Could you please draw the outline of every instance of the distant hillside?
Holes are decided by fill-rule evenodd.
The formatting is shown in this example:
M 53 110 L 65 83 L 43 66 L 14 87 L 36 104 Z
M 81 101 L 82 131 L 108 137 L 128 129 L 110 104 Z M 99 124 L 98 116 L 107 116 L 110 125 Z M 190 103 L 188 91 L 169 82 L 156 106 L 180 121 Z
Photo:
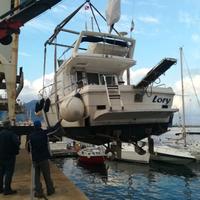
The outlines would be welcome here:
M 41 116 L 36 116 L 35 113 L 35 105 L 37 101 L 38 103 L 38 100 L 33 100 L 29 102 L 24 104 L 25 112 L 22 114 L 17 114 L 16 119 L 17 122 L 21 121 L 25 121 L 30 119 L 31 120 L 33 121 L 38 120 L 42 120 L 43 122 L 43 117 Z
M 36 116 L 35 113 L 35 105 L 38 100 L 33 100 L 24 104 L 24 113 L 18 114 L 16 116 L 16 120 L 17 122 L 21 121 L 32 120 L 32 121 L 39 120 L 43 121 L 43 117 L 41 116 Z M 1 121 L 5 120 L 7 116 L 7 112 L 3 111 L 1 111 L 0 114 L 0 121 Z

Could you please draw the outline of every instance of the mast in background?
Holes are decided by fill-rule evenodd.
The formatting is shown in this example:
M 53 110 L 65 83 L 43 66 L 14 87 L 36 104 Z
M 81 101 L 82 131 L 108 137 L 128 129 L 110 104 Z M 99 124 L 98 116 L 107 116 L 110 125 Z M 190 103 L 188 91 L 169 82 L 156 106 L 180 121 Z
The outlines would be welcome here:
M 180 47 L 180 58 L 181 74 L 181 78 L 182 94 L 182 120 L 183 118 L 182 125 L 182 133 L 184 141 L 184 146 L 186 146 L 186 136 L 185 121 L 185 108 L 184 93 L 184 89 L 183 74 L 183 49 L 184 48 Z

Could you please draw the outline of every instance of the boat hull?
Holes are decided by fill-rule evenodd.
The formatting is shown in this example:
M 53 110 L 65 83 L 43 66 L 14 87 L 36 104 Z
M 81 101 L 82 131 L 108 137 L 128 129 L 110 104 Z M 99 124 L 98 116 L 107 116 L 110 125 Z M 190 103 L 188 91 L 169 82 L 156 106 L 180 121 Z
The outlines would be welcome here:
M 129 162 L 143 163 L 148 164 L 150 159 L 150 154 L 148 153 L 143 154 L 145 155 L 140 155 L 137 153 L 133 151 L 123 151 L 122 149 L 121 157 L 120 161 L 121 160 Z
M 114 125 L 95 126 L 77 127 L 63 127 L 60 134 L 69 138 L 80 141 L 93 144 L 99 145 L 111 142 L 115 139 L 119 139 L 123 142 L 138 141 L 149 136 L 149 132 L 147 131 L 151 130 L 151 135 L 159 135 L 167 131 L 169 124 L 167 123 L 152 123 L 150 124 L 136 124 L 130 125 L 132 124 Z
M 157 161 L 164 162 L 168 163 L 173 164 L 185 165 L 190 163 L 196 161 L 196 158 L 186 149 L 185 149 L 178 147 L 172 147 L 163 145 L 159 146 L 159 145 L 154 147 L 154 154 L 151 154 L 151 160 Z
M 166 163 L 173 164 L 182 165 L 186 165 L 192 162 L 195 162 L 195 159 L 190 157 L 184 157 L 173 155 L 166 154 L 160 153 L 155 153 L 157 154 L 152 154 L 150 159 L 154 161 L 164 162 Z
M 94 165 L 99 165 L 104 163 L 105 161 L 105 160 L 104 156 L 93 156 L 89 157 L 85 156 L 80 156 L 78 160 L 80 160 L 78 161 L 85 164 Z

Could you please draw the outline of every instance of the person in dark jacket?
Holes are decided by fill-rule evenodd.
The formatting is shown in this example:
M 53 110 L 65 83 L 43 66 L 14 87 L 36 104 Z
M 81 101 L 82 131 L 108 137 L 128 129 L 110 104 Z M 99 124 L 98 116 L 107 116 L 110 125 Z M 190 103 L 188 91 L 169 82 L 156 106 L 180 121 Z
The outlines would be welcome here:
M 41 123 L 39 120 L 35 120 L 37 121 L 34 121 L 34 128 L 35 130 L 30 134 L 29 139 L 30 152 L 31 152 L 32 159 L 34 171 L 34 185 L 35 183 L 34 189 L 35 193 L 34 196 L 37 197 L 42 198 L 44 195 L 41 182 L 40 179 L 40 173 L 42 172 L 45 182 L 47 191 L 47 195 L 51 195 L 55 193 L 55 189 L 53 185 L 53 182 L 51 178 L 49 163 L 48 159 L 50 158 L 49 146 L 48 139 L 48 135 L 54 134 L 60 127 L 60 121 L 56 124 L 54 128 L 45 130 L 44 131 L 41 127 Z
M 17 193 L 17 191 L 16 190 L 12 190 L 11 185 L 13 175 L 15 166 L 16 156 L 19 152 L 19 148 L 20 144 L 18 137 L 11 129 L 10 131 L 10 121 L 4 121 L 3 123 L 4 129 L 0 131 L 0 193 L 4 193 L 4 195 L 9 195 Z

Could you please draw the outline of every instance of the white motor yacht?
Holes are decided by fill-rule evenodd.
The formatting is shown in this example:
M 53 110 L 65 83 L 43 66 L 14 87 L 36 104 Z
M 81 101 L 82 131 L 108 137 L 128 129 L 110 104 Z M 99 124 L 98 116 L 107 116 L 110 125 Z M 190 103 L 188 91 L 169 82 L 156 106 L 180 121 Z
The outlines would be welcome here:
M 43 101 L 39 103 L 36 111 L 43 111 L 43 115 L 48 126 L 54 126 L 57 121 L 61 118 L 64 131 L 66 136 L 75 140 L 96 144 L 103 144 L 119 140 L 123 142 L 137 141 L 150 135 L 159 135 L 167 131 L 167 129 L 172 120 L 173 114 L 177 109 L 172 108 L 174 93 L 172 87 L 151 86 L 154 81 L 174 64 L 176 63 L 176 59 L 172 58 L 165 58 L 149 71 L 147 75 L 136 85 L 131 85 L 129 81 L 123 79 L 124 72 L 128 72 L 136 63 L 134 59 L 135 39 L 123 36 L 119 33 L 105 33 L 101 32 L 84 30 L 80 32 L 63 28 L 66 21 L 66 19 L 57 26 L 53 34 L 45 44 L 45 49 L 47 45 L 55 45 L 55 70 L 54 83 L 45 86 L 41 92 Z M 71 44 L 60 44 L 57 39 L 60 32 L 75 36 L 74 42 L 68 36 L 64 41 Z M 67 56 L 69 57 L 57 60 L 57 49 L 59 46 L 66 47 Z M 89 2 L 90 8 L 96 10 L 94 6 Z M 67 18 L 68 22 L 70 17 Z

